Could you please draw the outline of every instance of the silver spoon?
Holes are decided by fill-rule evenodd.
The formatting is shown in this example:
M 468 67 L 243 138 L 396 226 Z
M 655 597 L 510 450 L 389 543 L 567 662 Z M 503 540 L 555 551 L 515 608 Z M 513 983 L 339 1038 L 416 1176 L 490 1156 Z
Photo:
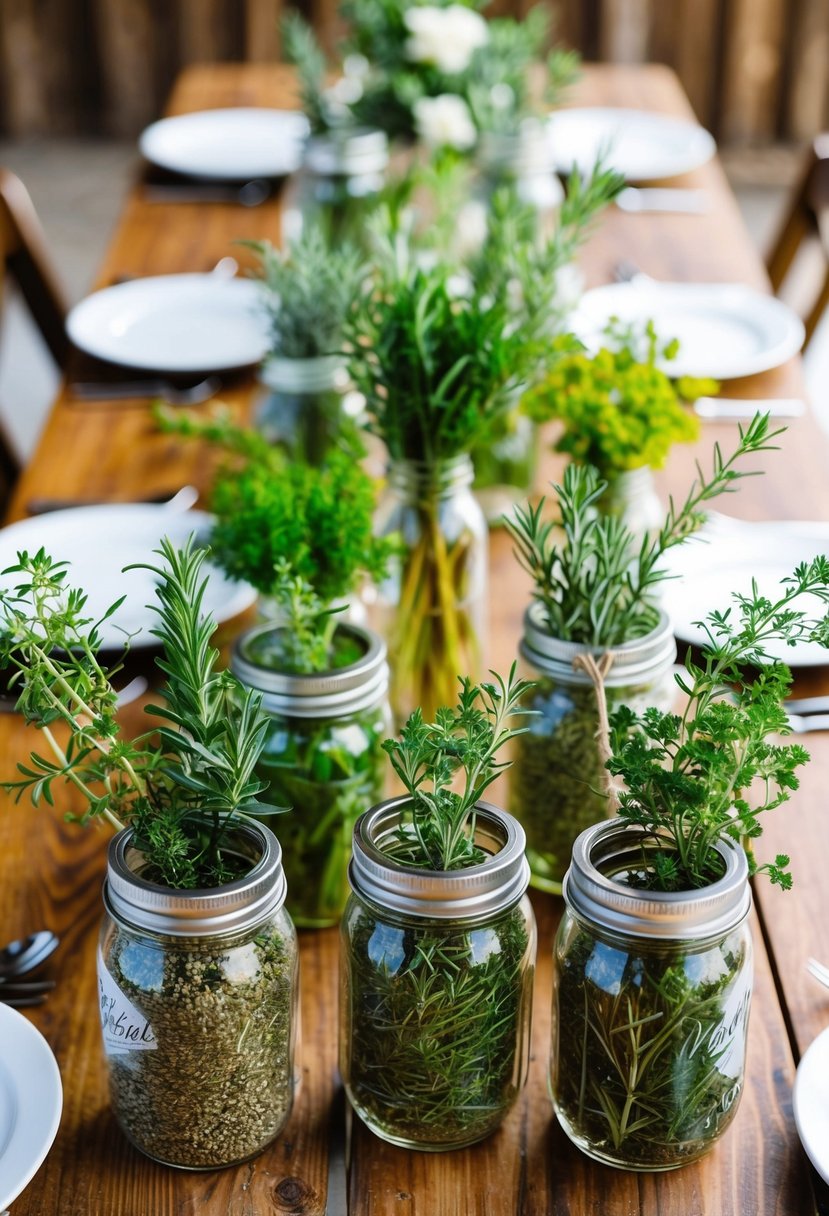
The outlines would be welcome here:
M 0 980 L 6 980 L 13 976 L 21 975 L 38 967 L 52 954 L 59 944 L 59 939 L 52 931 L 43 930 L 31 934 L 24 938 L 12 941 L 0 950 Z

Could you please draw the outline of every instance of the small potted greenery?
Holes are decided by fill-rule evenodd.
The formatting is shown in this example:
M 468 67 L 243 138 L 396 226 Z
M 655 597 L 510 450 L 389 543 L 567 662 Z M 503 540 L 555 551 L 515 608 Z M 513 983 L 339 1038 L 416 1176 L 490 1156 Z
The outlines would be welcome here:
M 511 1108 L 527 1076 L 536 923 L 525 893 L 529 875 L 523 852 L 523 832 L 511 817 L 481 799 L 506 764 L 496 754 L 520 729 L 511 725 L 526 687 L 512 671 L 509 678 L 477 686 L 464 679 L 457 708 L 442 708 L 431 723 L 416 709 L 398 738 L 384 744 L 406 794 L 373 807 L 357 822 L 350 876 L 353 892 L 342 923 L 340 1068 L 352 1106 L 367 1125 L 383 1139 L 412 1148 L 442 1150 L 474 1143 L 493 1131 Z
M 485 519 L 470 490 L 473 474 L 470 451 L 484 440 L 512 404 L 516 390 L 544 369 L 548 347 L 531 324 L 515 324 L 504 281 L 495 293 L 458 274 L 453 264 L 442 260 L 425 266 L 402 235 L 387 227 L 378 233 L 377 270 L 350 316 L 347 331 L 352 381 L 364 397 L 369 429 L 384 442 L 389 458 L 388 489 L 376 517 L 379 534 L 399 534 L 402 550 L 378 593 L 393 673 L 392 704 L 400 721 L 417 705 L 429 717 L 452 698 L 455 674 L 459 669 L 476 676 L 481 672 L 486 610 L 487 536 Z
M 829 559 L 821 557 L 799 566 L 776 594 L 752 588 L 733 597 L 736 607 L 710 613 L 705 623 L 707 643 L 699 660 L 689 655 L 676 681 L 685 701 L 680 713 L 620 706 L 609 718 L 600 711 L 608 756 L 605 787 L 610 810 L 618 817 L 587 830 L 578 840 L 563 891 L 568 909 L 557 937 L 552 1090 L 557 1115 L 566 1132 L 590 1157 L 635 1170 L 666 1170 L 696 1159 L 711 1148 L 733 1119 L 741 1096 L 751 987 L 751 939 L 746 920 L 750 906 L 748 875 L 764 873 L 785 889 L 792 885 L 785 855 L 759 865 L 748 845 L 760 835 L 764 813 L 788 800 L 798 784 L 796 770 L 809 758 L 803 747 L 778 740 L 790 730 L 782 703 L 791 683 L 785 664 L 770 659 L 769 646 L 808 640 L 829 644 L 829 617 L 813 619 L 815 601 L 829 606 Z
M 670 502 L 667 517 L 659 531 L 638 541 L 621 520 L 596 509 L 607 487 L 591 465 L 569 464 L 561 485 L 555 486 L 559 518 L 544 520 L 545 502 L 517 509 L 508 526 L 515 541 L 518 559 L 534 580 L 533 601 L 526 612 L 520 653 L 537 684 L 527 703 L 537 713 L 517 743 L 517 762 L 511 785 L 510 808 L 525 828 L 534 886 L 559 894 L 575 837 L 606 810 L 602 786 L 603 759 L 596 743 L 598 720 L 587 659 L 601 665 L 610 704 L 659 705 L 668 710 L 675 694 L 672 677 L 675 649 L 670 623 L 659 607 L 659 588 L 666 575 L 661 560 L 666 551 L 685 540 L 703 523 L 705 504 L 730 489 L 743 474 L 737 466 L 744 458 L 768 450 L 776 433 L 769 433 L 767 416 L 757 416 L 743 432 L 734 452 L 726 459 L 715 445 L 712 474 L 705 476 L 701 470 L 681 505 Z
M 594 466 L 608 486 L 599 507 L 622 518 L 636 535 L 661 526 L 665 513 L 653 486 L 651 470 L 662 467 L 674 442 L 693 442 L 699 435 L 699 422 L 685 407 L 698 396 L 718 391 L 716 382 L 685 377 L 672 380 L 662 367 L 679 352 L 676 340 L 661 345 L 652 322 L 648 322 L 643 335 L 637 335 L 631 328 L 612 323 L 606 335 L 606 344 L 595 354 L 569 349 L 552 367 L 546 379 L 525 396 L 521 406 L 536 423 L 559 421 L 563 427 L 554 449 L 578 461 Z
M 1 655 L 19 692 L 18 709 L 38 730 L 46 746 L 18 765 L 20 776 L 4 787 L 53 807 L 65 783 L 83 803 L 80 822 L 103 819 L 118 833 L 110 843 L 104 897 L 106 911 L 98 957 L 100 1011 L 113 1108 L 124 1133 L 142 1152 L 161 1162 L 190 1169 L 219 1168 L 254 1156 L 282 1130 L 292 1107 L 297 975 L 296 933 L 284 907 L 285 881 L 276 837 L 248 815 L 269 809 L 257 799 L 265 784 L 254 774 L 268 726 L 257 697 L 216 666 L 219 653 L 209 645 L 215 623 L 202 614 L 204 552 L 187 545 L 180 552 L 163 540 L 158 577 L 155 636 L 162 647 L 163 703 L 147 707 L 154 720 L 151 731 L 132 741 L 119 735 L 112 672 L 100 666 L 98 624 L 87 615 L 85 595 L 67 584 L 67 567 L 44 554 L 19 554 L 15 588 L 0 592 Z
M 270 242 L 245 242 L 259 258 L 263 306 L 268 318 L 271 345 L 260 370 L 260 378 L 268 391 L 256 412 L 256 425 L 270 442 L 279 445 L 291 458 L 318 465 L 349 424 L 343 414 L 343 399 L 348 383 L 342 351 L 344 320 L 365 271 L 357 251 L 344 244 L 331 245 L 318 227 L 309 226 L 283 250 L 275 249 Z

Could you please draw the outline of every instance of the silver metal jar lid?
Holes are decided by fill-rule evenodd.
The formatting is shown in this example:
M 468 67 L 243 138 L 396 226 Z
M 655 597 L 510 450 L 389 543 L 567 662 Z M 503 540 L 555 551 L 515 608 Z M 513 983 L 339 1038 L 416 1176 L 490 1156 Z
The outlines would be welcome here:
M 263 692 L 263 706 L 267 711 L 293 717 L 314 718 L 343 716 L 373 707 L 382 701 L 388 690 L 389 672 L 385 642 L 374 632 L 351 623 L 343 622 L 337 626 L 336 635 L 349 635 L 360 644 L 363 652 L 359 659 L 349 665 L 323 672 L 299 675 L 264 666 L 251 657 L 251 649 L 258 639 L 268 634 L 281 632 L 285 627 L 269 622 L 249 629 L 236 640 L 231 658 L 231 670 L 242 683 Z
M 320 175 L 358 176 L 364 174 L 382 174 L 387 167 L 389 158 L 388 140 L 384 131 L 370 128 L 345 128 L 334 130 L 329 134 L 309 137 L 305 150 L 304 163 L 311 172 Z
M 118 833 L 109 843 L 104 898 L 107 909 L 116 921 L 159 935 L 179 937 L 226 936 L 254 927 L 272 916 L 285 903 L 286 887 L 280 845 L 271 830 L 259 823 L 240 819 L 233 829 L 235 851 L 255 862 L 248 875 L 220 887 L 209 889 L 180 890 L 147 881 L 139 875 L 143 856 L 132 844 L 132 828 Z
M 717 881 L 698 889 L 676 892 L 643 891 L 627 885 L 611 876 L 642 868 L 643 848 L 650 841 L 654 848 L 653 835 L 643 828 L 615 819 L 596 824 L 581 833 L 574 844 L 571 864 L 563 881 L 563 897 L 572 912 L 598 926 L 627 936 L 688 941 L 719 937 L 730 931 L 745 919 L 751 907 L 751 893 L 748 881 L 748 865 L 744 850 L 733 843 L 721 841 L 714 846 L 724 865 L 724 874 Z
M 483 800 L 476 807 L 475 843 L 491 856 L 484 862 L 468 868 L 450 871 L 431 871 L 401 864 L 389 858 L 381 845 L 391 839 L 400 825 L 402 809 L 410 803 L 408 795 L 381 802 L 362 815 L 355 824 L 352 859 L 349 868 L 349 881 L 356 894 L 382 909 L 426 919 L 480 921 L 512 906 L 523 896 L 529 884 L 530 870 L 524 854 L 525 834 L 519 823 L 511 816 Z
M 276 355 L 267 357 L 260 370 L 260 378 L 268 387 L 285 392 L 310 393 L 345 389 L 348 384 L 348 375 L 341 356 L 335 354 L 308 358 L 290 358 Z
M 590 685 L 590 676 L 582 670 L 573 668 L 573 659 L 578 655 L 588 653 L 597 658 L 610 649 L 614 655 L 614 662 L 604 680 L 605 687 L 635 686 L 646 682 L 673 665 L 676 658 L 676 646 L 670 621 L 666 613 L 660 610 L 658 624 L 650 633 L 626 643 L 609 647 L 595 647 L 554 637 L 545 624 L 543 604 L 536 600 L 526 610 L 524 618 L 524 632 L 520 645 L 520 652 L 523 658 L 539 671 L 556 677 L 563 683 L 573 685 Z

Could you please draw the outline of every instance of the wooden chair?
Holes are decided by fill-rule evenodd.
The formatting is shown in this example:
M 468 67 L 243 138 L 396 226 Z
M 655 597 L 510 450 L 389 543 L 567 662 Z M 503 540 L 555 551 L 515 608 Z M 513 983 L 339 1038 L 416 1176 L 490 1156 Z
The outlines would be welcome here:
M 822 285 L 813 306 L 804 320 L 806 331 L 804 350 L 808 346 L 820 319 L 829 302 L 829 132 L 816 137 L 809 150 L 802 174 L 777 240 L 767 261 L 767 267 L 773 289 L 777 294 L 804 238 L 811 234 L 818 235 L 825 263 Z
M 68 349 L 65 327 L 67 300 L 50 262 L 42 229 L 30 197 L 21 181 L 10 171 L 0 168 L 0 304 L 5 276 L 14 281 L 56 364 L 60 367 L 64 366 Z M 0 421 L 0 502 L 6 502 L 20 471 L 19 459 Z

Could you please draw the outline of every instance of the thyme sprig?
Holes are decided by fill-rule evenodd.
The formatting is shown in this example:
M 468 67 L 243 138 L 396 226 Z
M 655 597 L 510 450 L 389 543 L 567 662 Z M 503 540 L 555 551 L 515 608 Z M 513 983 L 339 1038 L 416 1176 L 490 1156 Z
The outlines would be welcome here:
M 668 575 L 661 562 L 667 552 L 697 531 L 705 521 L 704 504 L 733 489 L 737 480 L 755 474 L 737 467 L 744 458 L 774 449 L 773 441 L 782 431 L 769 431 L 769 415 L 758 415 L 740 432 L 737 447 L 725 458 L 718 444 L 714 446 L 712 471 L 707 476 L 697 462 L 697 476 L 679 506 L 671 497 L 664 524 L 656 534 L 647 534 L 639 544 L 621 519 L 597 511 L 597 504 L 607 487 L 593 466 L 568 464 L 562 484 L 553 484 L 559 508 L 559 520 L 543 520 L 545 501 L 520 507 L 506 523 L 516 543 L 516 557 L 534 580 L 533 598 L 542 605 L 545 624 L 554 637 L 608 648 L 644 635 L 657 625 L 658 611 L 653 592 Z
M 32 556 L 21 551 L 16 564 L 4 572 L 21 576 L 13 590 L 0 592 L 0 665 L 11 668 L 10 686 L 19 689 L 18 708 L 46 739 L 48 756 L 35 752 L 18 765 L 21 779 L 2 783 L 19 800 L 27 792 L 35 803 L 55 804 L 55 784 L 69 783 L 85 801 L 81 823 L 100 816 L 117 829 L 131 825 L 136 846 L 146 855 L 147 876 L 174 887 L 212 886 L 237 875 L 238 867 L 226 851 L 227 835 L 241 814 L 253 807 L 265 810 L 256 798 L 264 787 L 253 772 L 262 747 L 267 720 L 260 710 L 258 695 L 242 688 L 230 673 L 216 670 L 218 653 L 209 642 L 216 625 L 203 611 L 205 550 L 193 548 L 192 539 L 179 551 L 166 538 L 158 551 L 163 564 L 142 566 L 159 577 L 153 632 L 164 649 L 158 664 L 166 675 L 165 704 L 147 707 L 157 721 L 153 731 L 132 741 L 120 737 L 115 715 L 117 696 L 111 682 L 120 665 L 105 669 L 99 659 L 101 623 L 117 612 L 122 596 L 97 623 L 88 614 L 86 594 L 67 585 L 67 563 L 54 560 L 42 549 Z M 60 723 L 69 731 L 67 740 L 54 728 Z
M 639 714 L 624 705 L 612 715 L 610 773 L 622 777 L 627 789 L 620 794 L 620 815 L 669 840 L 664 852 L 658 853 L 649 879 L 654 887 L 669 890 L 703 886 L 717 876 L 716 842 L 723 838 L 755 840 L 762 832 L 761 815 L 787 801 L 799 784 L 795 772 L 810 758 L 802 745 L 773 743 L 773 737 L 791 731 L 782 703 L 792 678 L 783 661 L 768 662 L 770 644 L 782 642 L 788 647 L 807 640 L 829 645 L 829 615 L 816 619 L 801 606 L 805 595 L 829 606 L 829 558 L 822 556 L 798 566 L 774 599 L 761 593 L 755 580 L 748 594 L 735 594 L 736 613 L 730 608 L 710 613 L 702 625 L 708 641 L 698 664 L 689 653 L 677 682 L 687 700 L 682 714 L 664 713 L 652 707 Z M 759 866 L 749 853 L 750 871 L 767 873 L 772 882 L 789 889 L 788 857 L 782 854 Z
M 506 682 L 493 671 L 494 683 L 473 684 L 463 677 L 457 707 L 439 707 L 433 723 L 424 722 L 420 708 L 411 713 L 398 739 L 388 739 L 383 743 L 393 768 L 410 797 L 411 822 L 402 828 L 394 857 L 409 864 L 442 871 L 462 868 L 484 860 L 486 855 L 474 844 L 475 806 L 486 790 L 511 763 L 495 758 L 504 745 L 527 728 L 511 726 L 509 719 L 532 712 L 521 708 L 521 699 L 533 684 L 517 678 L 514 664 Z

